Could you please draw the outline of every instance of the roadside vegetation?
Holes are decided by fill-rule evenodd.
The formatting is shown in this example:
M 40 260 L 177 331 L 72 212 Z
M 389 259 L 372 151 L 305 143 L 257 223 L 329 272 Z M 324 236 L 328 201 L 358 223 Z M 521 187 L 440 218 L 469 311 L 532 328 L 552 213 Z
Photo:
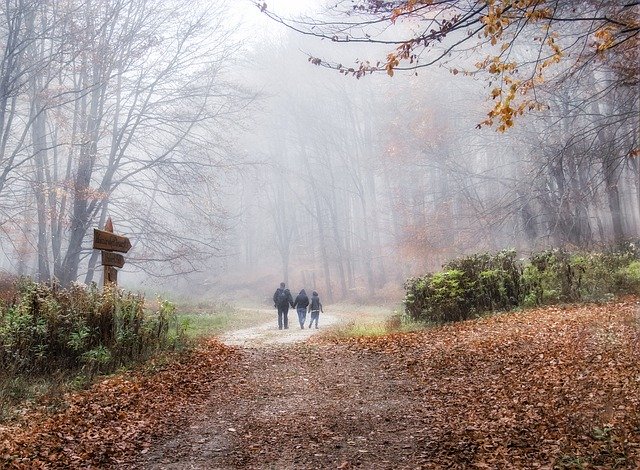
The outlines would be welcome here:
M 257 308 L 240 308 L 224 302 L 216 301 L 203 301 L 194 303 L 187 300 L 177 303 L 177 317 L 189 338 L 197 338 L 210 337 L 228 331 L 251 327 L 274 319 L 274 312 Z
M 157 361 L 171 360 L 161 356 L 174 352 L 192 348 L 201 341 L 227 331 L 251 327 L 273 319 L 273 312 L 256 308 L 237 308 L 225 302 L 207 301 L 194 302 L 187 299 L 175 304 L 161 298 L 153 299 L 119 289 L 98 289 L 96 285 L 74 284 L 66 289 L 53 285 L 38 283 L 30 279 L 0 274 L 0 422 L 13 418 L 27 402 L 40 401 L 56 406 L 66 391 L 84 389 L 91 385 L 96 377 L 123 371 L 153 358 Z
M 343 312 L 348 320 L 323 333 L 324 338 L 339 339 L 382 336 L 392 333 L 413 332 L 450 322 L 462 321 L 493 313 L 564 304 L 608 302 L 627 295 L 640 295 L 640 243 L 627 242 L 601 251 L 572 251 L 557 249 L 533 253 L 528 259 L 519 259 L 515 250 L 504 250 L 494 253 L 479 253 L 455 259 L 445 264 L 442 271 L 408 279 L 405 284 L 405 296 L 402 304 L 384 307 L 335 305 L 331 308 Z
M 23 401 L 47 395 L 60 396 L 63 390 L 87 386 L 97 374 L 109 374 L 145 360 L 160 353 L 182 349 L 187 343 L 186 331 L 176 314 L 175 306 L 170 302 L 160 299 L 152 305 L 144 300 L 143 296 L 117 289 L 98 289 L 94 284 L 90 286 L 75 284 L 68 288 L 39 283 L 22 277 L 11 284 L 5 281 L 0 302 L 0 419 L 9 417 L 11 409 Z
M 504 250 L 494 254 L 484 253 L 458 258 L 444 265 L 442 271 L 407 280 L 405 284 L 406 294 L 404 302 L 407 317 L 414 321 L 442 323 L 469 319 L 490 312 L 575 302 L 596 302 L 609 301 L 620 295 L 631 294 L 640 294 L 640 246 L 636 243 L 627 243 L 602 252 L 571 252 L 563 250 L 551 250 L 534 253 L 526 260 L 517 259 L 515 250 Z

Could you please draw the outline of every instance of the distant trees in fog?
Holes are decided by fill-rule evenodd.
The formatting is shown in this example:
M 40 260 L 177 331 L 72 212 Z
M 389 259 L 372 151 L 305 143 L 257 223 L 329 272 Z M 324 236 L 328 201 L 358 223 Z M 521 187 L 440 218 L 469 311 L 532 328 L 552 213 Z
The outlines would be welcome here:
M 399 286 L 404 276 L 439 267 L 447 259 L 467 252 L 512 247 L 525 251 L 553 246 L 588 247 L 640 236 L 639 97 L 637 75 L 619 61 L 631 52 L 624 45 L 614 60 L 596 55 L 580 64 L 558 64 L 552 77 L 535 85 L 536 101 L 548 105 L 529 112 L 505 134 L 474 127 L 484 120 L 481 108 L 487 92 L 468 77 L 454 76 L 444 69 L 423 71 L 417 76 L 398 75 L 391 79 L 373 75 L 356 80 L 322 69 L 303 70 L 301 66 L 273 65 L 272 73 L 293 78 L 280 85 L 267 110 L 264 139 L 280 142 L 264 153 L 265 161 L 273 164 L 274 177 L 264 179 L 261 190 L 277 196 L 264 198 L 264 210 L 245 226 L 258 222 L 263 229 L 253 239 L 267 247 L 275 229 L 278 234 L 280 271 L 300 284 L 317 286 L 335 299 L 351 297 L 385 296 L 392 286 Z M 291 32 L 292 48 L 277 53 L 294 58 L 299 49 L 310 50 L 315 43 Z M 260 259 L 251 258 L 253 272 L 263 272 Z M 576 25 L 558 26 L 569 37 Z M 335 48 L 325 54 L 330 57 L 340 49 Z

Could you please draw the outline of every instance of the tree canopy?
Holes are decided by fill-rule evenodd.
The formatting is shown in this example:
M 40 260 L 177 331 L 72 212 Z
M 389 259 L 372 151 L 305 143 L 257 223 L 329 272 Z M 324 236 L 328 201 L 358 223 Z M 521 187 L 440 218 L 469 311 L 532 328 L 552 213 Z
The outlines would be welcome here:
M 341 0 L 327 11 L 322 18 L 286 18 L 268 9 L 267 3 L 256 2 L 260 9 L 271 18 L 301 33 L 341 43 L 348 42 L 383 46 L 387 48 L 386 55 L 377 60 L 358 60 L 349 66 L 316 56 L 308 57 L 313 64 L 333 68 L 345 74 L 359 78 L 370 73 L 385 72 L 392 77 L 396 71 L 412 71 L 436 65 L 447 67 L 453 74 L 484 75 L 489 77 L 494 105 L 483 124 L 496 126 L 501 132 L 512 126 L 514 118 L 528 110 L 544 106 L 536 97 L 535 87 L 552 78 L 563 80 L 591 64 L 605 64 L 621 86 L 635 86 L 639 83 L 638 52 L 640 25 L 640 1 L 593 0 L 582 1 L 568 0 Z

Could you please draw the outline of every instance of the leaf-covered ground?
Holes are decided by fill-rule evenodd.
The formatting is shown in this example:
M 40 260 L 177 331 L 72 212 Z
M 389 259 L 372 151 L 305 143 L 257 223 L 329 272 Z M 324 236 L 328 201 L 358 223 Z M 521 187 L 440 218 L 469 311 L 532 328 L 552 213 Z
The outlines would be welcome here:
M 110 379 L 71 399 L 71 405 L 61 414 L 45 419 L 40 412 L 9 429 L 0 430 L 0 456 L 23 467 L 42 467 L 235 468 L 636 468 L 640 465 L 640 311 L 635 300 L 608 305 L 555 308 L 500 315 L 416 333 L 336 341 L 316 339 L 304 344 L 243 350 L 230 349 L 213 342 L 176 365 L 154 375 Z
M 100 468 L 112 466 L 146 451 L 154 440 L 170 433 L 186 423 L 193 412 L 206 402 L 199 397 L 206 397 L 225 381 L 225 373 L 239 353 L 211 340 L 198 349 L 172 363 L 156 367 L 153 372 L 130 373 L 107 378 L 86 391 L 66 396 L 64 410 L 52 413 L 43 405 L 26 414 L 19 422 L 0 427 L 0 468 Z

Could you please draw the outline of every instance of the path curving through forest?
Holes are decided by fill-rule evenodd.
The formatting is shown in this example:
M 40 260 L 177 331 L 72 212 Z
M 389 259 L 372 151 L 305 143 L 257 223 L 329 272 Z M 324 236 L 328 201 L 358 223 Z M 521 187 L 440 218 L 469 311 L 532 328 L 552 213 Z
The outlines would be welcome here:
M 256 326 L 228 332 L 219 337 L 220 341 L 229 346 L 238 346 L 248 348 L 262 347 L 270 345 L 277 345 L 290 344 L 304 341 L 332 326 L 341 322 L 339 315 L 320 313 L 319 328 L 308 329 L 308 323 L 310 319 L 308 314 L 304 330 L 300 328 L 295 310 L 289 310 L 289 328 L 285 330 L 279 330 L 277 326 L 277 313 L 273 312 L 274 320 Z

